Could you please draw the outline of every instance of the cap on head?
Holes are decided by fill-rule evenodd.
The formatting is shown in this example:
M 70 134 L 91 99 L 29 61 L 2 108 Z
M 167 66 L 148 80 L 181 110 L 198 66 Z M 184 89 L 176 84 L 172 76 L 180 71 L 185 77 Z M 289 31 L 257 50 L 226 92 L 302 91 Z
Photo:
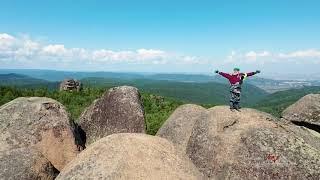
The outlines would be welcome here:
M 240 68 L 235 68 L 232 70 L 236 71 L 240 71 Z

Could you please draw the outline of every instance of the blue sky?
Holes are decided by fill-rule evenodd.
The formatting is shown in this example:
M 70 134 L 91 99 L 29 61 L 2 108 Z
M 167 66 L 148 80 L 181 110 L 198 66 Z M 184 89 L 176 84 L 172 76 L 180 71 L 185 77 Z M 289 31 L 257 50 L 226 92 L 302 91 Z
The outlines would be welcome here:
M 236 0 L 212 1 L 160 0 L 156 1 L 138 0 L 120 0 L 114 1 L 82 0 L 78 1 L 64 0 L 21 1 L 13 0 L 1 0 L 0 5 L 0 68 L 36 68 L 74 70 L 86 70 L 162 72 L 208 73 L 214 69 L 229 70 L 235 66 L 240 66 L 243 70 L 260 69 L 264 72 L 270 73 L 282 71 L 286 73 L 320 73 L 317 68 L 320 64 L 320 0 Z

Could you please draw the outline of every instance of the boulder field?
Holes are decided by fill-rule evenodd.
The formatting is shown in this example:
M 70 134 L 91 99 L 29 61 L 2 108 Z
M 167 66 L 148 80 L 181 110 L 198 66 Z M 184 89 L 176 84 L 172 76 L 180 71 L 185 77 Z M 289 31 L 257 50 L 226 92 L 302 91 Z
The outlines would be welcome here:
M 69 115 L 62 104 L 52 99 L 43 97 L 24 97 L 18 98 L 0 107 L 0 177 L 6 179 L 18 179 L 23 176 L 23 179 L 54 179 L 64 167 L 67 164 L 72 160 L 88 145 L 108 135 L 115 133 L 135 133 L 145 133 L 145 125 L 144 112 L 140 97 L 140 93 L 136 88 L 127 86 L 121 86 L 109 90 L 82 113 L 78 124 L 69 118 Z
M 198 180 L 207 179 L 305 179 L 316 180 L 320 179 L 320 165 L 319 100 L 319 95 L 315 94 L 307 95 L 285 110 L 281 118 L 274 117 L 269 114 L 252 109 L 246 108 L 233 112 L 226 106 L 217 106 L 207 109 L 197 105 L 189 104 L 183 105 L 176 109 L 159 130 L 155 136 L 145 134 L 145 118 L 139 92 L 135 87 L 121 86 L 109 90 L 82 113 L 77 124 L 71 120 L 63 105 L 53 99 L 36 97 L 18 98 L 0 107 L 0 179 L 128 179 L 194 179 Z

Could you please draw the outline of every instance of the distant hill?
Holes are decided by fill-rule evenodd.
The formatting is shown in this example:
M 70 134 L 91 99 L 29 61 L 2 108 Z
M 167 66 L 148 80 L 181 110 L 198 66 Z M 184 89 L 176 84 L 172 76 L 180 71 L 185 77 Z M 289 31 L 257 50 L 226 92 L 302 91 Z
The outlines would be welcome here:
M 82 79 L 91 77 L 102 78 L 114 79 L 127 80 L 138 80 L 142 79 L 172 81 L 177 82 L 200 83 L 216 82 L 226 84 L 229 82 L 224 78 L 213 74 L 212 75 L 192 74 L 169 74 L 157 73 L 153 74 L 149 73 L 142 73 L 108 72 L 82 72 L 60 71 L 51 70 L 13 69 L 0 69 L 0 74 L 7 74 L 12 73 L 26 75 L 34 78 L 47 80 L 48 81 L 61 81 L 66 78 Z M 294 80 L 277 80 L 262 78 L 258 76 L 247 78 L 246 83 L 251 84 L 265 90 L 269 93 L 296 88 L 300 88 L 304 86 L 320 86 L 320 81 Z
M 186 102 L 202 104 L 224 104 L 228 103 L 229 97 L 229 85 L 220 83 L 212 82 L 197 83 L 187 82 L 166 81 L 164 80 L 140 79 L 116 78 L 102 78 L 93 77 L 89 78 L 80 79 L 84 86 L 96 88 L 97 87 L 109 88 L 111 87 L 123 85 L 131 85 L 137 87 L 144 92 L 172 98 L 182 101 Z M 29 88 L 34 88 L 45 87 L 49 89 L 57 89 L 59 82 L 53 82 L 35 78 L 30 77 L 25 75 L 15 74 L 0 74 L 0 86 L 11 86 Z M 250 84 L 246 84 L 243 88 L 243 105 L 247 105 L 255 103 L 266 96 L 268 94 L 266 92 Z
M 247 78 L 245 81 L 245 83 L 251 84 L 260 88 L 263 89 L 269 93 L 273 93 L 275 92 L 287 90 L 292 89 L 299 89 L 308 86 L 320 86 L 320 81 L 316 81 L 296 80 L 278 80 L 262 78 L 258 76 L 254 76 Z M 214 83 L 215 82 L 227 83 L 226 79 L 220 76 L 215 76 L 213 79 Z
M 305 87 L 298 89 L 292 89 L 278 92 L 268 95 L 253 106 L 252 107 L 272 114 L 279 117 L 281 116 L 281 112 L 286 108 L 304 96 L 311 93 L 320 93 L 320 87 L 316 86 L 314 87 Z
M 56 82 L 51 82 L 44 80 L 31 77 L 24 75 L 12 73 L 8 74 L 0 74 L 0 85 L 3 86 L 9 86 L 22 87 L 35 88 L 42 87 L 46 87 L 50 89 L 56 88 L 58 87 L 58 83 Z
M 213 82 L 199 83 L 191 83 L 170 81 L 145 79 L 125 80 L 102 78 L 86 78 L 81 80 L 85 86 L 98 87 L 109 87 L 121 85 L 131 85 L 137 87 L 142 91 L 163 96 L 168 97 L 174 98 L 181 101 L 202 104 L 224 104 L 228 103 L 229 99 L 229 85 L 220 83 Z M 242 97 L 244 105 L 252 104 L 257 102 L 263 98 L 268 94 L 259 88 L 249 84 L 243 85 L 243 92 Z
M 133 73 L 126 73 L 106 72 L 81 72 L 63 71 L 47 70 L 27 69 L 0 69 L 0 74 L 6 74 L 11 73 L 20 74 L 32 77 L 49 81 L 61 81 L 64 79 L 68 78 L 81 79 L 89 77 L 95 77 L 110 78 L 131 79 L 143 78 L 144 76 L 143 74 Z
M 164 80 L 168 81 L 185 82 L 200 83 L 207 82 L 211 82 L 215 81 L 215 80 L 214 76 L 205 75 L 195 74 L 152 74 L 144 77 L 149 79 L 156 80 Z

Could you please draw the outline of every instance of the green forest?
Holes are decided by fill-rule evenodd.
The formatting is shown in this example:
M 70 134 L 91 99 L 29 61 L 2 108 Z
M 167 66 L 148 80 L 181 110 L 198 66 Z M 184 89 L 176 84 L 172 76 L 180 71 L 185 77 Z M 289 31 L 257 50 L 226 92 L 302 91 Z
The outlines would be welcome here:
M 270 94 L 265 97 L 257 103 L 250 106 L 251 107 L 271 114 L 277 117 L 281 117 L 281 112 L 287 108 L 289 106 L 297 101 L 304 96 L 308 94 L 315 93 L 319 94 L 320 92 L 320 86 L 308 86 L 310 87 L 306 87 L 298 89 L 293 89 L 282 91 L 276 92 L 272 94 Z

